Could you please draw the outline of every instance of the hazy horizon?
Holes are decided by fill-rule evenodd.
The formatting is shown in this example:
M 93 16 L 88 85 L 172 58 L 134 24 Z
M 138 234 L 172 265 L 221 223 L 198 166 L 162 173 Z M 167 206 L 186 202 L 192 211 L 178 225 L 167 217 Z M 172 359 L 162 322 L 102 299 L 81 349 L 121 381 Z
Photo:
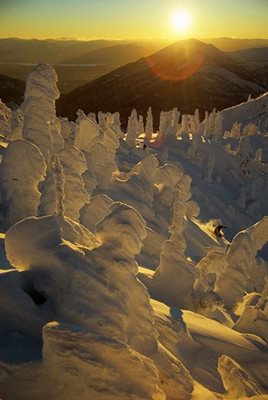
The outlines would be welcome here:
M 0 39 L 5 39 L 34 40 L 38 40 L 43 41 L 41 40 L 68 41 L 104 41 L 133 42 L 138 41 L 147 42 L 154 42 L 163 41 L 174 42 L 182 40 L 187 40 L 194 39 L 202 41 L 203 40 L 225 39 L 238 40 L 268 40 L 268 36 L 266 37 L 235 37 L 227 36 L 201 37 L 195 36 L 184 38 L 174 38 L 176 39 L 168 38 L 143 38 L 139 37 L 135 38 L 123 38 L 101 37 L 94 37 L 90 38 L 78 37 L 34 37 L 12 36 L 0 36 Z

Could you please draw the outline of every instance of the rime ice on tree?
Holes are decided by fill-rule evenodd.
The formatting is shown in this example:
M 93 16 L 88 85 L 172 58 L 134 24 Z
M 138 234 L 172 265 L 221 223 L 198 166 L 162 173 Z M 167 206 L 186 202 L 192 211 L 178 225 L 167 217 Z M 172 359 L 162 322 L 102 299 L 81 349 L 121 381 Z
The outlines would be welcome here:
M 246 291 L 247 285 L 250 278 L 250 273 L 251 265 L 259 249 L 260 251 L 267 241 L 268 217 L 264 217 L 262 220 L 245 230 L 238 233 L 232 241 L 231 245 L 226 254 L 226 258 L 228 265 L 222 275 L 218 277 L 215 286 L 215 290 L 222 298 L 227 308 L 231 309 L 236 306 L 239 301 L 241 301 Z
M 64 188 L 64 203 L 65 215 L 70 218 L 76 221 L 79 221 L 80 216 L 79 212 L 82 207 L 90 201 L 90 197 L 85 188 L 85 183 L 81 175 L 87 170 L 87 164 L 83 153 L 75 147 L 70 145 L 66 145 L 64 149 L 59 155 L 59 159 L 62 166 L 65 179 Z
M 57 76 L 53 67 L 45 64 L 39 64 L 29 75 L 26 82 L 25 100 L 22 106 L 24 116 L 23 137 L 28 140 L 33 142 L 39 148 L 47 162 L 53 150 L 52 137 L 51 139 L 49 124 L 56 119 L 55 100 L 59 98 L 59 92 L 57 88 Z
M 152 140 L 153 128 L 153 120 L 152 109 L 150 106 L 147 112 L 146 122 L 145 129 L 145 142 L 150 142 L 151 138 Z
M 39 183 L 44 180 L 46 171 L 45 161 L 39 149 L 33 144 L 27 141 L 21 140 L 10 142 L 2 161 L 0 172 L 0 178 L 2 189 L 2 202 L 6 209 L 6 226 L 9 227 L 15 223 L 29 216 L 36 216 L 38 213 L 38 208 L 40 200 L 40 193 L 38 189 Z
M 47 215 L 57 215 L 64 216 L 64 205 L 65 195 L 64 191 L 65 179 L 63 169 L 58 156 L 53 156 L 51 161 L 49 170 L 47 174 L 46 180 L 42 189 L 41 204 L 40 203 L 39 214 L 40 216 Z
M 174 204 L 173 209 L 174 211 L 172 224 L 170 230 L 171 235 L 169 240 L 165 241 L 162 248 L 160 263 L 153 276 L 152 288 L 153 294 L 156 287 L 157 287 L 158 296 L 170 305 L 191 309 L 195 309 L 195 302 L 194 283 L 196 276 L 196 272 L 193 266 L 187 259 L 184 253 L 186 248 L 186 243 L 183 235 L 184 227 L 184 217 L 186 213 L 187 203 L 191 196 L 190 188 L 191 178 L 184 174 L 177 183 L 174 193 Z M 159 287 L 169 287 L 169 291 L 164 293 Z M 172 281 L 169 280 L 172 276 Z
M 136 141 L 138 125 L 138 120 L 137 111 L 134 109 L 133 109 L 129 118 L 128 123 L 126 138 L 126 142 L 128 147 L 131 149 L 135 148 L 136 146 Z

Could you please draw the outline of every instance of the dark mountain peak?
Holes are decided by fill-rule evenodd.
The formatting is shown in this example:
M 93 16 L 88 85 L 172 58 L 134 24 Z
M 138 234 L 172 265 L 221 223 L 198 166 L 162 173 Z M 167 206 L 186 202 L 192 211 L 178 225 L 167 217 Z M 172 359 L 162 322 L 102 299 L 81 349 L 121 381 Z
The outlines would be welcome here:
M 196 39 L 193 38 L 189 39 L 176 42 L 160 50 L 156 53 L 150 56 L 155 59 L 159 58 L 163 59 L 164 58 L 168 60 L 175 59 L 179 62 L 184 60 L 186 61 L 192 58 L 198 57 L 208 61 L 218 62 L 220 63 L 224 61 L 225 63 L 233 61 L 221 51 L 212 44 L 208 44 Z
M 214 46 L 210 44 L 205 43 L 199 40 L 194 38 L 190 38 L 190 39 L 181 40 L 173 43 L 161 49 L 158 53 L 162 53 L 160 52 L 167 53 L 180 53 L 184 51 L 191 52 L 200 52 L 204 53 L 208 52 L 209 53 L 214 50 L 215 52 L 219 52 L 221 51 Z
M 237 74 L 240 78 L 247 78 L 245 71 L 242 71 L 237 68 L 233 59 L 225 54 L 214 46 L 195 39 L 190 39 L 176 42 L 162 49 L 148 57 L 146 59 L 149 66 L 155 74 L 165 80 L 176 81 L 185 79 L 192 76 L 203 68 L 221 68 Z
M 206 48 L 208 45 L 205 43 L 197 39 L 193 38 L 188 38 L 190 39 L 186 39 L 174 42 L 174 43 L 169 46 L 168 46 L 165 48 L 172 47 L 176 47 L 179 49 L 183 48 L 182 47 L 186 48 L 190 48 L 198 50 Z

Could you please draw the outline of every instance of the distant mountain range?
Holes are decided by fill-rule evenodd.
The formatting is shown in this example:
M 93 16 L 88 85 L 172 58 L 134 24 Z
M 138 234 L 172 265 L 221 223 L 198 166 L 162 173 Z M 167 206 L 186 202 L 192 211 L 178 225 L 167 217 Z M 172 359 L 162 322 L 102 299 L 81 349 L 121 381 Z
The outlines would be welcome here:
M 268 47 L 263 47 L 261 48 L 250 48 L 233 52 L 229 53 L 230 55 L 238 60 L 241 60 L 251 62 L 257 62 L 268 63 Z
M 191 113 L 198 107 L 203 114 L 207 110 L 211 110 L 215 107 L 220 110 L 237 104 L 246 100 L 249 94 L 256 96 L 268 90 L 260 80 L 245 68 L 241 67 L 236 61 L 213 46 L 194 39 L 190 39 L 173 44 L 147 57 L 119 68 L 61 97 L 57 104 L 58 115 L 65 116 L 75 120 L 77 109 L 81 108 L 86 112 L 96 112 L 100 110 L 108 112 L 120 111 L 125 124 L 132 108 L 136 108 L 140 114 L 146 115 L 147 108 L 151 105 L 156 116 L 162 110 L 168 110 L 177 107 L 182 113 Z
M 153 53 L 161 48 L 161 44 L 150 44 L 128 43 L 126 44 L 118 44 L 104 48 L 100 48 L 96 50 L 74 57 L 65 60 L 64 63 L 73 64 L 99 64 L 112 66 L 116 67 L 124 65 L 131 62 L 135 61 L 140 58 L 147 56 Z
M 126 60 L 122 60 L 123 65 L 133 60 L 128 60 L 128 53 L 132 58 L 132 54 L 136 54 L 137 58 L 153 53 L 157 50 L 171 44 L 172 40 L 158 41 L 154 40 L 150 41 L 110 40 L 92 40 L 88 41 L 51 39 L 42 40 L 36 39 L 5 38 L 0 40 L 0 62 L 15 63 L 37 63 L 41 62 L 53 64 L 68 63 L 82 63 L 86 60 L 97 64 L 97 60 L 111 63 L 111 59 L 115 60 L 116 65 L 119 65 L 116 56 L 121 57 L 122 54 L 126 53 Z M 212 44 L 222 51 L 228 52 L 254 48 L 268 47 L 268 39 L 250 39 L 228 38 L 206 38 L 201 40 L 208 44 Z M 103 52 L 98 53 L 98 50 L 107 48 L 108 53 L 112 58 L 107 57 Z M 108 50 L 109 46 L 112 49 Z
M 126 64 L 153 53 L 164 46 L 162 42 L 157 44 L 152 42 L 144 43 L 135 42 L 98 40 L 94 41 L 62 40 L 38 40 L 34 39 L 30 40 L 10 38 L 12 39 L 0 39 L 0 74 L 7 75 L 17 79 L 25 80 L 35 65 L 41 62 L 48 63 L 54 65 L 59 79 L 59 88 L 62 93 L 66 93 L 113 70 L 117 67 Z
M 25 80 L 35 65 L 41 62 L 54 65 L 59 78 L 59 87 L 61 92 L 68 92 L 112 70 L 114 67 L 105 65 L 97 66 L 96 65 L 82 66 L 58 65 L 64 63 L 65 59 L 73 57 L 78 57 L 100 48 L 104 49 L 119 42 L 102 40 L 89 41 L 67 40 L 43 40 L 31 39 L 31 40 L 12 38 L 7 39 L 0 39 L 0 74 L 7 75 L 16 79 Z
M 247 68 L 248 71 L 251 71 L 252 75 L 258 78 L 262 83 L 266 87 L 268 87 L 268 46 L 263 48 L 252 48 L 229 53 L 231 57 L 232 57 L 236 60 L 237 64 L 243 68 Z
M 110 72 L 116 68 L 152 54 L 172 43 L 166 40 L 156 41 L 97 40 L 86 41 L 74 40 L 59 40 L 49 39 L 45 40 L 29 39 L 8 38 L 6 39 L 0 39 L 0 74 L 6 75 L 21 80 L 26 80 L 28 75 L 37 63 L 42 62 L 52 64 L 55 68 L 59 78 L 59 88 L 62 93 L 67 93 Z M 263 39 L 209 38 L 203 40 L 205 43 L 214 45 L 222 51 L 233 51 L 251 48 L 268 47 L 268 40 Z M 256 71 L 262 76 L 264 82 L 267 75 L 266 66 L 258 65 Z
M 254 38 L 256 39 L 234 38 L 225 37 L 221 38 L 209 38 L 201 39 L 204 43 L 211 44 L 212 44 L 222 51 L 227 52 L 232 52 L 246 49 L 255 48 L 261 48 L 268 47 L 268 39 L 262 39 Z
M 150 41 L 145 42 L 97 40 L 93 41 L 63 40 L 30 40 L 11 38 L 0 40 L 0 73 L 3 77 L 1 81 L 0 96 L 4 101 L 21 104 L 24 87 L 23 81 L 38 62 L 53 63 L 59 78 L 59 88 L 62 93 L 66 93 L 58 103 L 59 113 L 74 118 L 78 107 L 92 111 L 101 109 L 111 111 L 120 110 L 125 120 L 132 107 L 137 107 L 140 112 L 145 113 L 148 105 L 154 105 L 156 115 L 160 109 L 177 106 L 184 112 L 191 112 L 196 105 L 202 110 L 209 109 L 215 106 L 220 109 L 230 106 L 246 99 L 250 92 L 254 97 L 268 88 L 268 39 L 232 39 L 228 38 L 204 39 L 208 44 L 195 40 L 190 40 L 167 46 L 165 41 L 160 42 Z M 224 53 L 215 48 L 211 42 L 225 50 L 240 49 L 234 52 Z M 188 75 L 180 78 L 180 73 Z
M 88 41 L 70 40 L 57 40 L 49 39 L 45 40 L 33 39 L 5 38 L 7 39 L 0 39 L 0 62 L 31 63 L 37 63 L 41 62 L 54 64 L 63 62 L 67 58 L 72 57 L 76 57 L 80 55 L 100 48 L 104 48 L 112 45 L 116 43 L 116 41 L 101 40 Z

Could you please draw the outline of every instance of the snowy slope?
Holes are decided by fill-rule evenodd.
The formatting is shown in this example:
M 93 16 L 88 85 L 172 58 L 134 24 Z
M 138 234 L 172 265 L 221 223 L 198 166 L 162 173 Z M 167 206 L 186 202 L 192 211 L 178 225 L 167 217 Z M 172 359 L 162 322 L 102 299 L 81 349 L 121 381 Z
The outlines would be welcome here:
M 56 117 L 55 101 L 58 96 L 56 73 L 50 65 L 39 65 L 27 80 L 25 101 L 20 111 L 14 112 L 1 103 L 0 112 L 1 146 L 0 180 L 0 397 L 4 400 L 161 400 L 203 400 L 268 399 L 268 260 L 267 256 L 268 222 L 267 115 L 263 114 L 261 124 L 256 116 L 267 103 L 267 95 L 218 113 L 213 110 L 201 123 L 198 110 L 192 115 L 181 115 L 176 108 L 168 112 L 161 112 L 159 129 L 154 132 L 152 110 L 148 110 L 146 122 L 134 109 L 130 115 L 126 133 L 121 127 L 120 114 L 91 113 L 87 115 L 79 109 L 75 123 Z M 224 225 L 222 236 L 216 235 L 215 228 Z
M 223 118 L 223 130 L 230 130 L 235 122 L 239 122 L 244 126 L 250 123 L 260 124 L 267 120 L 268 114 L 268 93 L 266 93 L 261 96 L 257 98 L 227 109 L 223 110 L 222 114 Z M 265 126 L 263 126 L 263 129 L 268 128 Z

